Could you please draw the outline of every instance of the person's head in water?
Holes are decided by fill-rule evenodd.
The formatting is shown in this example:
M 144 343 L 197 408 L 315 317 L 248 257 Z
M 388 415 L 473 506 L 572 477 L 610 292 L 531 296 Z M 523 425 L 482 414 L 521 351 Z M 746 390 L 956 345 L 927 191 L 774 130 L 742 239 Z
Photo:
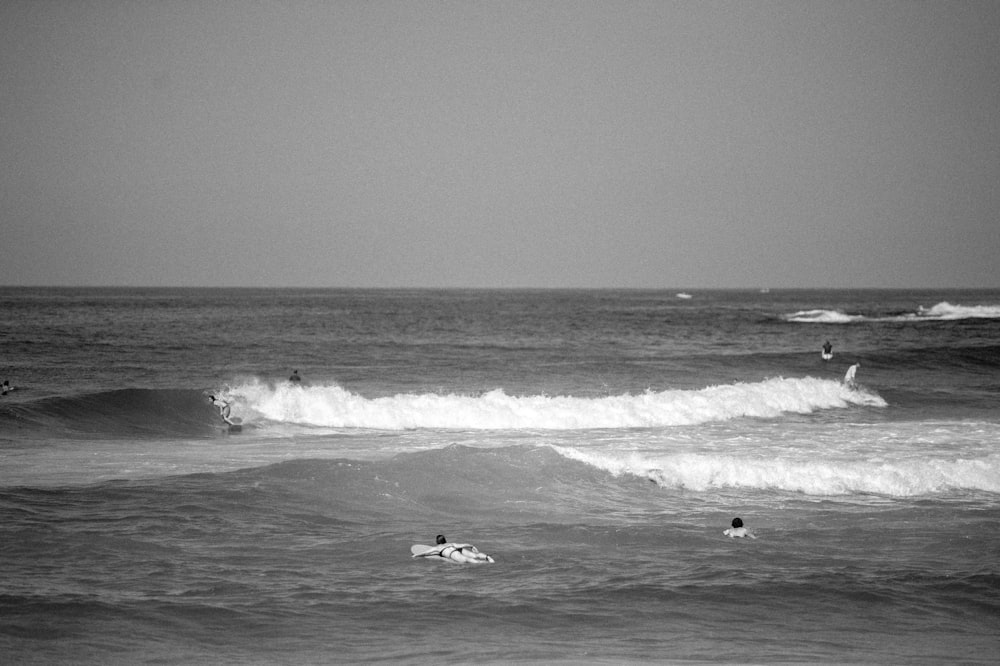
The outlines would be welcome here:
M 443 535 L 437 535 L 436 540 L 436 544 L 441 545 L 441 544 L 445 544 L 447 541 L 446 537 Z
M 743 521 L 738 517 L 737 517 L 733 519 L 732 523 L 732 527 L 735 528 L 739 528 L 743 527 Z

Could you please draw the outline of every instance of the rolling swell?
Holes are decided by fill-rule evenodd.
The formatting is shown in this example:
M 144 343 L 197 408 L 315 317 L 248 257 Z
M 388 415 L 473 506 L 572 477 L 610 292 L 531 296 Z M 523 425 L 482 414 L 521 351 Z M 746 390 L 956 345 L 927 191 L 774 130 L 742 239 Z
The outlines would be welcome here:
M 490 449 L 451 444 L 439 449 L 399 454 L 386 460 L 302 459 L 214 475 L 196 475 L 166 481 L 172 484 L 203 484 L 242 489 L 254 496 L 265 494 L 268 507 L 295 507 L 302 520 L 304 506 L 312 516 L 334 517 L 344 527 L 382 522 L 437 521 L 444 519 L 480 520 L 492 523 L 498 520 L 574 522 L 590 507 L 603 517 L 609 511 L 628 511 L 636 502 L 637 494 L 656 492 L 655 486 L 637 477 L 617 477 L 604 469 L 560 455 L 550 446 L 510 446 Z M 180 494 L 191 499 L 190 487 Z
M 132 388 L 70 396 L 48 397 L 33 401 L 0 406 L 0 428 L 15 430 L 20 434 L 36 433 L 40 435 L 110 437 L 193 437 L 208 436 L 217 432 L 217 417 L 214 409 L 202 391 L 178 389 L 136 389 Z
M 971 375 L 981 374 L 994 376 L 1000 368 L 1000 345 L 992 344 L 960 347 L 932 347 L 897 350 L 884 350 L 872 355 L 874 359 L 889 366 L 903 368 L 922 368 L 926 370 L 960 372 Z
M 1000 344 L 968 344 L 952 346 L 931 346 L 895 349 L 881 349 L 861 354 L 863 383 L 870 380 L 877 383 L 880 394 L 893 405 L 919 411 L 925 416 L 957 418 L 981 417 L 994 411 L 1000 394 Z
M 614 505 L 624 509 L 634 503 L 636 493 L 656 490 L 650 483 L 635 477 L 616 478 L 604 469 L 562 456 L 549 446 L 510 446 L 490 449 L 449 444 L 443 448 L 402 454 L 385 460 L 329 459 L 303 458 L 236 470 L 178 475 L 126 481 L 114 480 L 83 486 L 0 488 L 0 499 L 10 516 L 19 513 L 18 507 L 29 508 L 18 517 L 24 520 L 53 519 L 68 512 L 111 519 L 151 521 L 177 535 L 203 530 L 210 532 L 235 522 L 242 532 L 265 528 L 269 524 L 297 522 L 306 530 L 337 531 L 383 522 L 436 521 L 445 517 L 490 520 L 504 517 L 519 520 L 575 521 L 589 504 L 604 510 Z M 102 541 L 93 542 L 94 558 L 104 557 Z M 126 530 L 121 538 L 133 538 Z

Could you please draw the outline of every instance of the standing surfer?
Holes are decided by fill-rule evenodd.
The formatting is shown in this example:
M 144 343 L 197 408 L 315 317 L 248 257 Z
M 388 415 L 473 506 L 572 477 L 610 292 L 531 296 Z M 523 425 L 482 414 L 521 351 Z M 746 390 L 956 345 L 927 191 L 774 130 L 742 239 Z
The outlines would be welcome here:
M 843 380 L 844 384 L 850 388 L 856 388 L 855 377 L 856 373 L 861 364 L 859 362 L 850 366 L 847 371 Z
M 224 422 L 231 426 L 237 425 L 230 417 L 231 409 L 230 404 L 220 398 L 216 398 L 213 394 L 208 397 L 214 406 L 215 405 L 219 410 L 220 416 Z

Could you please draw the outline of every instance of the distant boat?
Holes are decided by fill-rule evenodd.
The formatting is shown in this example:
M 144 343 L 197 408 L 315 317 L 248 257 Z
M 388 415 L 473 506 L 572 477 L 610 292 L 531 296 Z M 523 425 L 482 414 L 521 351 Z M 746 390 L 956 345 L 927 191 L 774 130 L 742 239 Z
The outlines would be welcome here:
M 692 295 L 684 292 L 676 293 L 676 297 L 680 299 L 689 299 L 693 298 Z

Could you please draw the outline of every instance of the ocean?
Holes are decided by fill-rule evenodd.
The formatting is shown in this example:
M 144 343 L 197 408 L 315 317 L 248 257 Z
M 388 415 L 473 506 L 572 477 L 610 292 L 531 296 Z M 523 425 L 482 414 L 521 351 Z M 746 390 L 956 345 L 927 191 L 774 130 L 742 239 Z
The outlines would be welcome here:
M 1000 641 L 1000 290 L 839 290 L 391 290 L 2 288 L 1 377 L 15 388 L 0 399 L 0 651 L 6 664 L 639 663 L 995 664 Z M 410 556 L 413 544 L 433 544 L 438 533 L 492 555 L 495 564 L 465 565 Z M 208 398 L 225 400 L 243 429 L 232 432 Z M 757 538 L 731 539 L 722 533 L 738 516 Z M 857 363 L 856 387 L 841 382 L 849 366 Z M 819 352 L 828 339 L 835 355 L 825 362 Z

